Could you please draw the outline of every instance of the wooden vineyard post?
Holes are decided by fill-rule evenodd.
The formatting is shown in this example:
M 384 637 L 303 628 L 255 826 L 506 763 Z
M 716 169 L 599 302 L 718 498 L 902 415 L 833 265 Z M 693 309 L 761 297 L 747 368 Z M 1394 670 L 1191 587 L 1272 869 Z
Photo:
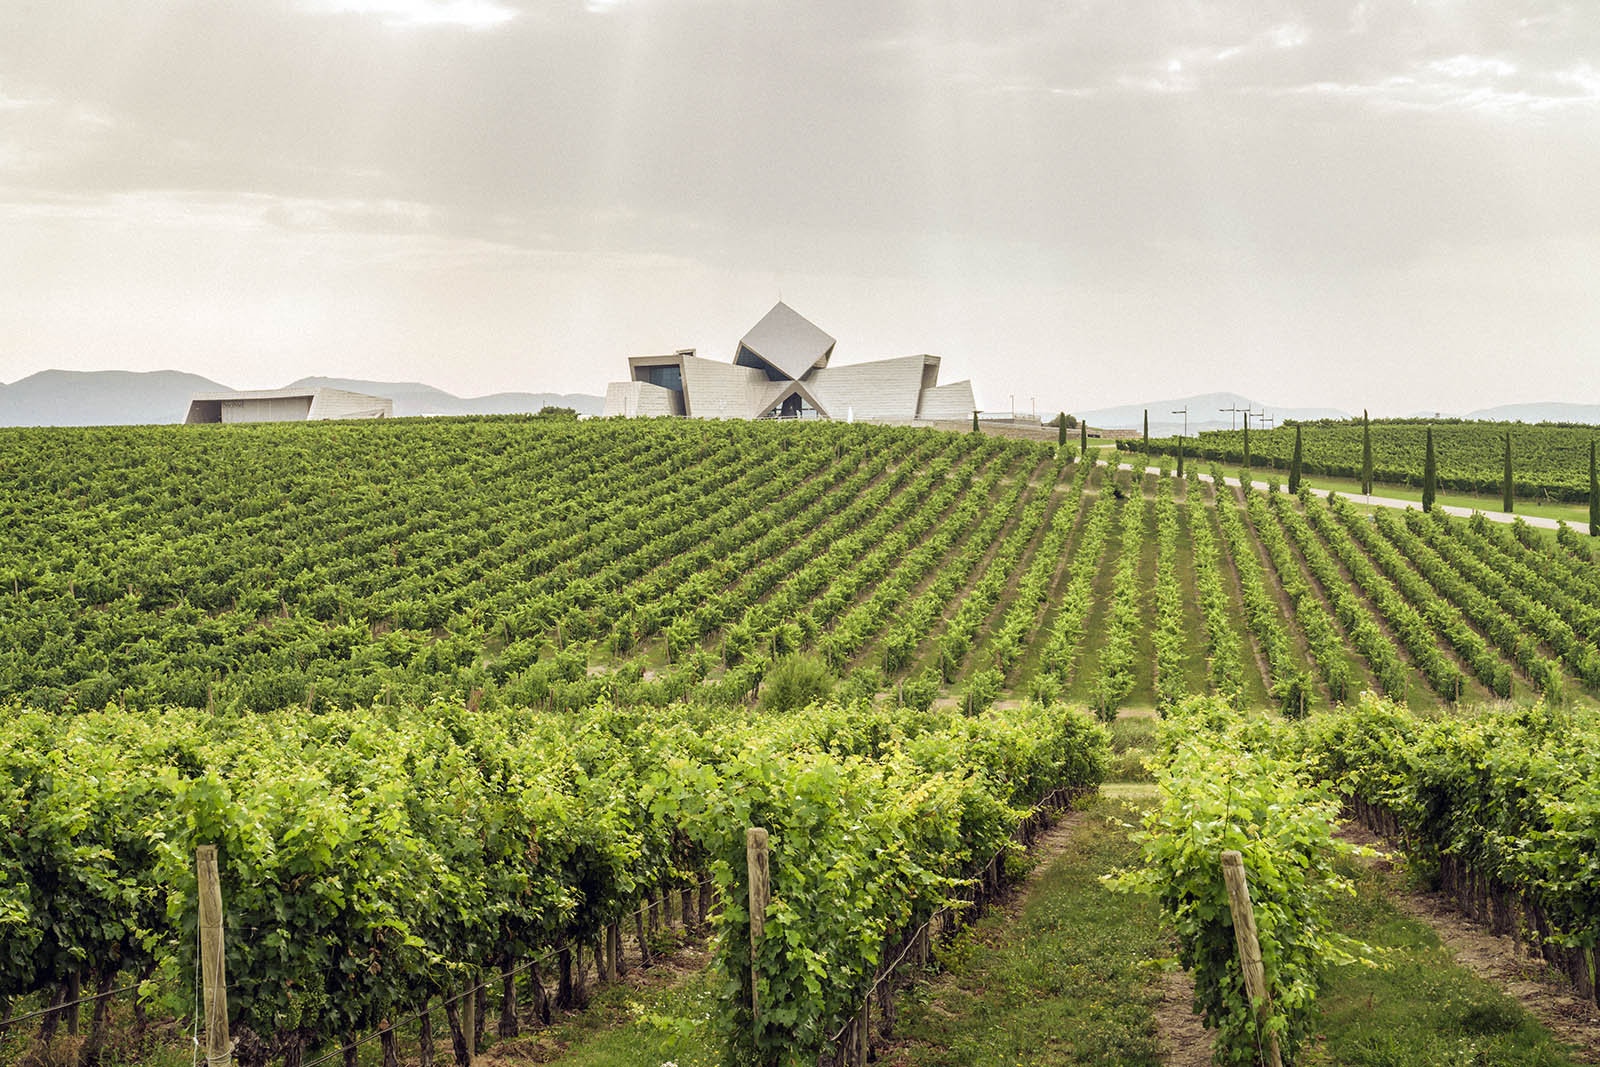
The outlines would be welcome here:
M 476 1052 L 475 1036 L 476 1032 L 477 984 L 475 978 L 470 981 L 465 994 L 460 1001 L 461 1027 L 461 1040 L 465 1055 L 465 1062 L 461 1067 L 472 1067 Z
M 206 1058 L 209 1067 L 230 1067 L 232 1046 L 229 1035 L 225 975 L 222 903 L 215 845 L 201 845 L 196 848 L 196 862 L 198 885 L 199 936 L 201 944 L 203 995 L 207 1039 Z
M 758 1034 L 760 1011 L 757 988 L 758 980 L 756 961 L 758 947 L 764 933 L 764 916 L 770 897 L 768 850 L 768 832 L 765 828 L 753 827 L 746 830 L 750 938 L 751 954 L 751 1007 Z
M 1241 853 L 1235 850 L 1224 850 L 1220 856 L 1247 993 L 1253 1002 L 1260 1005 L 1257 1012 L 1263 1025 L 1271 1013 L 1256 925 Z M 1266 1061 L 1269 1067 L 1283 1067 L 1276 1033 L 1268 1032 L 1267 1037 Z

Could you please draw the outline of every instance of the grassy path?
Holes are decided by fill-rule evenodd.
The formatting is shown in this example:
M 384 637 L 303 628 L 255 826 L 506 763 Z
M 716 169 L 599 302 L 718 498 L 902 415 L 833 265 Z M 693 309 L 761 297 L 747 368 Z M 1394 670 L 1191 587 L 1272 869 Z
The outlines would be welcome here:
M 900 1022 L 891 1048 L 879 1061 L 897 1067 L 970 1067 L 1058 1064 L 1155 1065 L 1162 1063 L 1152 1011 L 1159 997 L 1151 963 L 1169 952 L 1151 901 L 1111 893 L 1099 883 L 1099 874 L 1132 860 L 1133 848 L 1120 821 L 1134 814 L 1123 802 L 1101 799 L 1053 831 L 1063 836 L 1047 865 L 1011 905 L 988 916 L 939 953 L 948 971 L 902 995 Z

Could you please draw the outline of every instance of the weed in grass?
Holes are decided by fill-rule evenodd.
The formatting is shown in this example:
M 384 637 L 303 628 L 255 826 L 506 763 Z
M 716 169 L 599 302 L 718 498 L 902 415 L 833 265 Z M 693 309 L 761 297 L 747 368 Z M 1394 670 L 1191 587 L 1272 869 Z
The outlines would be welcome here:
M 1132 819 L 1133 811 L 1120 803 L 1101 800 L 1090 807 L 1065 848 L 1034 880 L 1019 910 L 992 912 L 941 952 L 947 972 L 905 994 L 895 1048 L 884 1061 L 899 1067 L 1011 1067 L 1036 1064 L 1087 1064 L 1154 1067 L 1161 1062 L 1152 1014 L 1159 995 L 1149 961 L 1171 954 L 1150 901 L 1108 891 L 1098 882 L 1099 875 L 1136 858 L 1120 819 Z
M 1312 1062 L 1367 1067 L 1409 1067 L 1420 1064 L 1469 1067 L 1564 1067 L 1575 1062 L 1523 1006 L 1494 985 L 1455 963 L 1430 927 L 1399 912 L 1388 896 L 1404 887 L 1405 875 L 1352 865 L 1346 872 L 1357 881 L 1357 895 L 1340 903 L 1338 915 L 1339 928 L 1381 950 L 1381 967 L 1346 966 L 1333 971 L 1322 998 L 1324 1038 Z

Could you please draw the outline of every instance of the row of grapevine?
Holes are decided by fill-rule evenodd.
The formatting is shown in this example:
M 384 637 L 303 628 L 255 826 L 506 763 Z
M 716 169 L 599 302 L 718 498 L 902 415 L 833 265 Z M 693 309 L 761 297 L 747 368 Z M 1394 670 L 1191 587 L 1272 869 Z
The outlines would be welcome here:
M 1141 627 L 1141 599 L 1140 566 L 1144 536 L 1145 499 L 1140 471 L 1133 474 L 1132 489 L 1122 508 L 1119 553 L 1105 625 L 1105 642 L 1101 650 L 1091 704 L 1102 718 L 1110 720 L 1132 689 L 1136 664 L 1136 643 Z
M 1345 640 L 1339 632 L 1322 601 L 1305 576 L 1292 551 L 1276 511 L 1268 504 L 1263 494 L 1247 487 L 1243 490 L 1249 515 L 1258 539 L 1265 549 L 1284 591 L 1293 606 L 1295 619 L 1308 644 L 1311 654 L 1327 685 L 1332 700 L 1340 702 L 1351 696 L 1356 677 L 1347 655 Z
M 818 649 L 833 669 L 841 669 L 868 646 L 904 603 L 906 598 L 977 526 L 1000 480 L 1010 468 L 1006 463 L 995 463 L 970 492 L 962 483 L 969 476 L 963 475 L 959 483 L 943 488 L 929 502 L 927 513 L 936 524 L 919 543 L 916 532 L 905 539 L 905 546 L 916 545 L 908 550 L 893 544 L 886 545 L 902 561 L 887 579 L 879 583 L 868 596 L 849 609 L 828 632 L 819 637 Z M 886 674 L 893 674 L 904 666 L 915 645 L 916 637 L 896 627 L 882 639 L 880 666 Z
M 1371 698 L 1311 721 L 1302 741 L 1307 761 L 1323 777 L 1352 798 L 1352 806 L 1373 828 L 1388 834 L 1469 911 L 1501 933 L 1521 932 L 1542 955 L 1566 971 L 1583 997 L 1595 998 L 1595 946 L 1600 943 L 1600 803 L 1592 784 L 1600 773 L 1600 726 L 1593 714 L 1545 706 L 1486 712 L 1475 717 L 1418 718 L 1401 705 Z
M 1178 567 L 1179 520 L 1177 507 L 1173 499 L 1174 480 L 1163 476 L 1158 483 L 1155 510 L 1157 533 L 1154 646 L 1156 699 L 1158 708 L 1165 709 L 1173 705 L 1185 695 L 1184 663 L 1186 648 L 1183 587 Z
M 1194 573 L 1198 600 L 1205 625 L 1209 688 L 1213 694 L 1235 709 L 1242 708 L 1244 699 L 1244 670 L 1239 641 L 1233 629 L 1231 602 L 1225 587 L 1220 554 L 1207 508 L 1195 481 L 1191 481 L 1188 496 L 1188 525 L 1191 537 Z
M 1029 567 L 1019 581 L 1010 606 L 991 636 L 991 649 L 995 666 L 1004 675 L 1009 674 L 1033 636 L 1040 608 L 1048 597 L 1070 538 L 1078 523 L 1084 487 L 1093 468 L 1087 464 L 1078 464 L 1066 495 L 1056 508 L 1032 557 Z
M 1089 509 L 1080 534 L 1064 590 L 1058 595 L 1053 629 L 1041 657 L 1041 667 L 1063 685 L 1069 681 L 1094 603 L 1093 588 L 1111 531 L 1116 502 L 1112 492 L 1102 490 L 1095 502 Z
M 1504 474 L 1504 438 L 1510 431 L 1515 449 L 1514 478 L 1516 496 L 1576 502 L 1588 500 L 1588 448 L 1597 435 L 1596 427 L 1429 420 L 1372 420 L 1370 438 L 1374 475 L 1378 482 L 1415 486 L 1423 485 L 1427 434 L 1431 429 L 1436 447 L 1438 481 L 1441 488 L 1500 496 Z M 1362 474 L 1363 427 L 1360 420 L 1321 420 L 1300 424 L 1304 473 L 1359 480 Z M 1297 427 L 1287 425 L 1268 429 L 1252 426 L 1249 435 L 1250 462 L 1260 468 L 1290 469 Z M 1183 443 L 1187 456 L 1229 464 L 1244 462 L 1244 433 L 1239 430 L 1203 431 Z M 1180 442 L 1172 438 L 1151 439 L 1150 450 L 1175 454 Z M 1141 442 L 1118 442 L 1118 447 L 1145 448 Z
M 1332 504 L 1334 512 L 1366 550 L 1369 556 L 1388 577 L 1436 635 L 1450 645 L 1490 692 L 1509 697 L 1511 681 L 1509 668 L 1462 616 L 1458 608 L 1436 592 L 1386 536 L 1382 526 L 1369 520 L 1346 501 L 1340 500 Z
M 1402 698 L 1406 691 L 1408 669 L 1360 596 L 1340 571 L 1339 565 L 1312 528 L 1304 515 L 1294 509 L 1293 498 L 1278 494 L 1269 494 L 1269 501 L 1284 529 L 1299 550 L 1309 570 L 1332 606 L 1335 615 L 1364 659 L 1381 689 L 1388 694 Z M 1301 498 L 1309 511 L 1315 498 L 1304 488 Z
M 737 678 L 723 685 L 715 663 L 673 664 L 700 680 L 651 686 L 628 659 L 643 654 L 649 670 L 665 642 L 674 659 L 765 603 L 812 605 L 813 628 L 796 618 L 801 642 L 813 643 L 831 617 L 898 569 L 897 560 L 867 582 L 835 555 L 805 579 L 832 567 L 826 590 L 792 580 L 851 533 L 836 521 L 846 511 L 866 523 L 889 498 L 886 483 L 903 489 L 927 469 L 1039 460 L 1056 450 L 1034 443 L 883 427 L 650 422 L 578 423 L 544 419 L 489 418 L 402 424 L 144 428 L 17 432 L 0 440 L 6 474 L 0 514 L 20 553 L 0 572 L 0 692 L 41 708 L 159 705 L 266 710 L 293 704 L 320 708 L 482 694 L 485 701 L 580 706 L 593 696 L 586 668 L 614 668 L 602 688 L 659 703 L 708 689 L 737 694 Z M 754 658 L 785 644 L 795 632 L 751 623 Z
M 1365 593 L 1368 600 L 1385 620 L 1411 656 L 1413 662 L 1440 695 L 1451 701 L 1459 700 L 1466 683 L 1462 672 L 1439 648 L 1433 631 L 1426 618 L 1395 589 L 1361 548 L 1337 513 L 1351 511 L 1346 503 L 1335 498 L 1325 501 L 1304 491 L 1301 500 L 1310 522 L 1345 568 L 1351 580 Z
M 738 1061 L 753 1052 L 816 1047 L 872 975 L 886 932 L 943 905 L 976 865 L 1007 845 L 1023 806 L 1054 789 L 1092 787 L 1105 766 L 1106 736 L 1084 716 L 1036 706 L 982 717 L 823 705 L 789 717 L 719 713 L 687 706 L 545 715 L 439 705 L 221 717 L 181 709 L 53 715 L 16 711 L 0 723 L 0 901 L 6 951 L 0 958 L 0 999 L 22 996 L 89 970 L 92 988 L 109 974 L 157 975 L 182 986 L 191 981 L 195 937 L 193 846 L 217 843 L 227 899 L 229 992 L 236 1033 L 251 1031 L 250 1048 L 295 1062 L 317 1047 L 352 1036 L 551 945 L 590 946 L 651 888 L 696 884 L 708 873 L 721 895 L 717 1029 Z M 752 1043 L 743 830 L 753 824 L 771 830 L 774 898 L 757 961 L 765 1031 Z
M 1335 869 L 1336 858 L 1357 850 L 1334 835 L 1341 804 L 1327 787 L 1313 783 L 1295 760 L 1273 755 L 1270 735 L 1239 719 L 1234 709 L 1220 698 L 1194 698 L 1173 709 L 1161 731 L 1161 755 L 1157 762 L 1158 799 L 1134 837 L 1141 843 L 1143 866 L 1115 877 L 1113 888 L 1153 895 L 1177 935 L 1179 963 L 1194 975 L 1194 1008 L 1215 1032 L 1215 1062 L 1242 1067 L 1267 1062 L 1266 1047 L 1274 1040 L 1286 1065 L 1301 1062 L 1318 1017 L 1315 1004 L 1321 976 L 1334 964 L 1351 962 L 1367 951 L 1333 929 L 1332 903 L 1353 888 Z M 1228 849 L 1242 854 L 1267 988 L 1265 1002 L 1253 1002 L 1246 988 L 1221 859 Z
M 1505 529 L 1498 532 L 1485 529 L 1488 524 L 1484 519 L 1453 528 L 1453 532 L 1483 560 L 1558 615 L 1572 631 L 1578 644 L 1590 644 L 1600 633 L 1600 611 L 1566 589 L 1557 577 L 1552 555 L 1533 551 L 1520 544 Z M 1591 665 L 1585 665 L 1587 655 L 1573 648 L 1571 662 L 1574 669 L 1591 685 L 1596 676 Z M 1570 653 L 1563 648 L 1563 656 Z
M 1045 479 L 1046 491 L 1029 499 L 993 554 L 985 564 L 952 615 L 947 619 L 938 639 L 938 664 L 940 672 L 947 683 L 955 680 L 981 628 L 1009 584 L 1011 575 L 1043 524 L 1051 504 L 1051 492 L 1058 481 L 1065 456 L 1055 460 Z
M 1283 615 L 1269 590 L 1264 565 L 1252 544 L 1239 513 L 1241 507 L 1220 477 L 1213 476 L 1217 491 L 1216 513 L 1222 534 L 1237 571 L 1246 618 L 1264 656 L 1270 673 L 1272 694 L 1285 711 L 1294 714 L 1304 714 L 1310 702 L 1310 679 L 1302 668 L 1283 622 Z
M 1527 633 L 1519 621 L 1531 618 L 1530 605 L 1495 573 L 1481 566 L 1456 544 L 1446 545 L 1427 536 L 1430 532 L 1442 532 L 1442 526 L 1415 512 L 1407 512 L 1404 522 L 1383 508 L 1373 518 L 1384 534 L 1441 593 L 1446 596 L 1509 658 L 1517 664 L 1545 697 L 1558 699 L 1563 689 L 1560 666 L 1543 656 L 1538 639 Z M 1507 671 L 1502 684 L 1498 677 L 1493 690 L 1502 698 L 1510 696 L 1510 677 Z M 1497 600 L 1487 592 L 1495 589 L 1503 599 Z

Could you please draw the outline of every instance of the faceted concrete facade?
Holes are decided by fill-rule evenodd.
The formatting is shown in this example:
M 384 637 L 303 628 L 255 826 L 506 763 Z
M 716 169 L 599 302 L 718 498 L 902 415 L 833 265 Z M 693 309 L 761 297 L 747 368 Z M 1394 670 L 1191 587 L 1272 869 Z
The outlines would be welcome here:
M 328 388 L 311 390 L 279 390 L 237 391 L 194 394 L 184 423 L 211 423 L 270 422 L 393 417 L 393 399 Z
M 843 366 L 830 366 L 835 340 L 780 301 L 739 343 L 732 364 L 698 357 L 691 348 L 667 355 L 630 358 L 630 380 L 609 385 L 604 410 L 606 416 L 681 415 L 700 418 L 815 418 L 905 423 L 970 417 L 976 405 L 970 380 L 938 386 L 939 356 L 918 355 Z

